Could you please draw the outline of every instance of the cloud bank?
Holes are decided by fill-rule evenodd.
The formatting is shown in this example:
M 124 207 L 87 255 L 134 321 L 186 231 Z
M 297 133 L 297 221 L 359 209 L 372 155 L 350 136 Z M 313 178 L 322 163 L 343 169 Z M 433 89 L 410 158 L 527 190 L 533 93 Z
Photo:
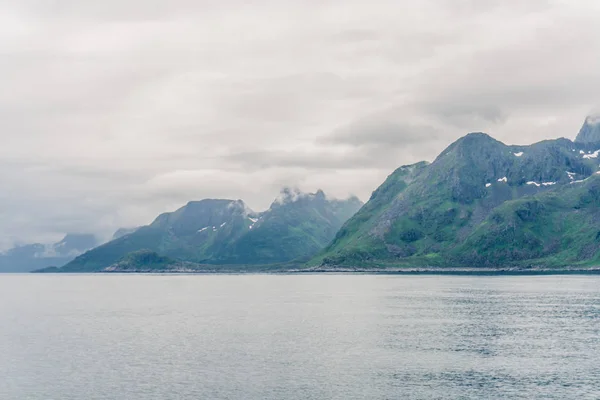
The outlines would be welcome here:
M 283 186 L 297 186 L 310 192 L 320 188 L 335 196 L 356 194 L 364 200 L 396 166 L 433 158 L 450 142 L 470 131 L 486 131 L 505 142 L 523 144 L 554 137 L 574 137 L 587 114 L 597 108 L 600 83 L 600 5 L 596 0 L 507 2 L 494 0 L 356 1 L 269 1 L 113 0 L 99 2 L 23 0 L 19 2 L 0 0 L 0 119 L 1 123 L 0 182 L 4 190 L 0 198 L 0 248 L 19 242 L 56 240 L 66 232 L 92 232 L 106 237 L 119 227 L 149 223 L 159 212 L 175 209 L 189 200 L 210 197 L 244 198 L 255 210 L 267 207 Z

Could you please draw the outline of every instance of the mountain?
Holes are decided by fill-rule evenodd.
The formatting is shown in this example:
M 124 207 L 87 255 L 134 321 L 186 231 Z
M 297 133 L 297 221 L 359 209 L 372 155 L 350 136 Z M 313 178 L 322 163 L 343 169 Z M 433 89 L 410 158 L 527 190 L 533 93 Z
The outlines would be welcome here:
M 323 249 L 333 238 L 344 222 L 348 220 L 363 204 L 358 198 L 352 197 L 346 200 L 328 200 L 322 190 L 314 194 L 305 194 L 296 190 L 284 189 L 279 197 L 275 200 L 267 211 L 257 216 L 247 232 L 232 245 L 215 258 L 215 262 L 223 264 L 261 264 L 280 263 L 303 258 L 308 258 Z
M 208 265 L 232 264 L 237 265 L 283 263 L 302 257 L 308 259 L 327 245 L 345 221 L 353 215 L 363 204 L 355 197 L 345 200 L 329 200 L 322 191 L 312 194 L 302 193 L 296 190 L 285 189 L 266 212 L 255 213 L 240 200 L 209 199 L 191 202 L 176 211 L 158 216 L 150 225 L 141 227 L 132 232 L 86 252 L 59 270 L 64 271 L 95 271 L 104 270 L 121 261 L 130 253 L 145 250 L 179 261 Z
M 600 115 L 596 116 L 588 116 L 585 121 L 575 141 L 578 143 L 600 143 Z
M 119 228 L 113 235 L 111 240 L 114 240 L 122 237 L 132 233 L 136 231 L 140 227 L 134 227 L 132 228 Z
M 199 262 L 211 259 L 215 255 L 245 232 L 252 223 L 250 219 L 258 216 L 241 201 L 208 199 L 199 201 L 193 201 L 173 212 L 161 214 L 149 225 L 138 228 L 135 232 L 125 235 L 93 249 L 85 253 L 66 265 L 62 270 L 67 271 L 93 271 L 106 268 L 120 260 L 129 253 L 141 250 L 150 250 L 171 258 Z
M 62 265 L 72 260 L 77 256 L 94 247 L 98 244 L 98 240 L 94 235 L 88 234 L 68 234 L 60 241 L 53 244 L 43 244 L 37 243 L 18 246 L 0 254 L 0 272 L 27 272 L 44 267 Z
M 71 234 L 66 235 L 61 241 L 51 246 L 52 251 L 57 255 L 63 257 L 71 257 L 76 256 L 87 250 L 91 249 L 98 244 L 98 239 L 92 234 Z
M 342 227 L 331 244 L 310 263 L 313 267 L 396 267 L 492 268 L 583 267 L 600 264 L 600 177 L 598 170 L 600 143 L 594 145 L 581 139 L 574 143 L 567 139 L 548 140 L 528 146 L 508 146 L 482 133 L 472 133 L 453 143 L 430 164 L 422 163 L 399 168 L 374 192 L 366 205 Z

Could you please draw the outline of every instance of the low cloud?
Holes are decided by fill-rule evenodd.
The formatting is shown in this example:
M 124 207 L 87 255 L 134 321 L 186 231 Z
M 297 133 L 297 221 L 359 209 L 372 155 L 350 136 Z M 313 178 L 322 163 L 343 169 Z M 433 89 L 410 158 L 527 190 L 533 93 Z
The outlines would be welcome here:
M 429 143 L 440 139 L 443 135 L 434 127 L 425 125 L 417 125 L 405 124 L 401 122 L 394 122 L 392 118 L 384 117 L 378 120 L 374 119 L 362 120 L 336 130 L 331 134 L 320 139 L 320 143 L 331 144 L 338 144 L 362 147 L 379 146 L 391 146 L 396 147 L 411 146 Z
M 528 143 L 554 137 L 574 138 L 586 115 L 598 107 L 600 26 L 597 22 L 600 4 L 595 0 L 573 2 L 536 0 L 520 3 L 492 0 L 433 0 L 406 2 L 339 0 L 311 4 L 301 1 L 274 2 L 267 0 L 252 2 L 134 0 L 97 2 L 24 0 L 0 2 L 0 75 L 4 77 L 0 100 L 0 183 L 5 190 L 0 197 L 0 248 L 19 242 L 58 240 L 67 232 L 89 232 L 108 236 L 119 227 L 148 223 L 159 213 L 203 197 L 243 198 L 255 209 L 267 207 L 282 186 L 295 186 L 310 192 L 319 188 L 338 197 L 355 192 L 364 200 L 396 166 L 433 158 L 451 142 L 470 131 L 485 131 L 508 143 Z

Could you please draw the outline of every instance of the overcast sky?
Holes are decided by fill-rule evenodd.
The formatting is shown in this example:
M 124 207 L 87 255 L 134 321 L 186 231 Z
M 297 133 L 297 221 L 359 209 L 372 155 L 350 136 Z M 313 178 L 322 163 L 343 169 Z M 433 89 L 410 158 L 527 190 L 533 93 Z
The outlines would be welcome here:
M 507 143 L 526 144 L 547 138 L 575 136 L 585 117 L 600 104 L 600 0 L 539 1 L 473 0 L 281 0 L 275 1 L 207 0 L 0 0 L 0 183 L 0 249 L 17 242 L 52 241 L 67 232 L 89 232 L 107 236 L 117 228 L 149 223 L 157 214 L 205 197 L 243 199 L 255 210 L 265 210 L 284 184 L 308 191 L 322 190 L 339 198 L 354 193 L 364 200 L 397 166 L 433 158 L 450 143 L 470 131 L 484 131 Z

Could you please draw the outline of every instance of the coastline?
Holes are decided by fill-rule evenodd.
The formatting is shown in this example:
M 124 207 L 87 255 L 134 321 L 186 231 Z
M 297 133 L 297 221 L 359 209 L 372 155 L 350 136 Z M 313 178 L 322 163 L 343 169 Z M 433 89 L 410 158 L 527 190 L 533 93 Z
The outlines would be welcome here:
M 56 271 L 32 271 L 28 273 L 43 274 L 135 274 L 158 275 L 243 275 L 247 274 L 282 275 L 333 275 L 337 274 L 352 275 L 442 275 L 477 276 L 529 276 L 552 275 L 600 275 L 600 268 L 594 267 L 592 268 L 569 268 L 551 269 L 547 268 L 531 269 L 522 269 L 508 268 L 502 269 L 480 268 L 395 268 L 379 269 L 357 268 L 339 268 L 291 269 L 207 269 L 203 270 L 195 269 L 168 269 L 162 270 L 140 269 L 79 272 L 75 271 L 64 272 Z

